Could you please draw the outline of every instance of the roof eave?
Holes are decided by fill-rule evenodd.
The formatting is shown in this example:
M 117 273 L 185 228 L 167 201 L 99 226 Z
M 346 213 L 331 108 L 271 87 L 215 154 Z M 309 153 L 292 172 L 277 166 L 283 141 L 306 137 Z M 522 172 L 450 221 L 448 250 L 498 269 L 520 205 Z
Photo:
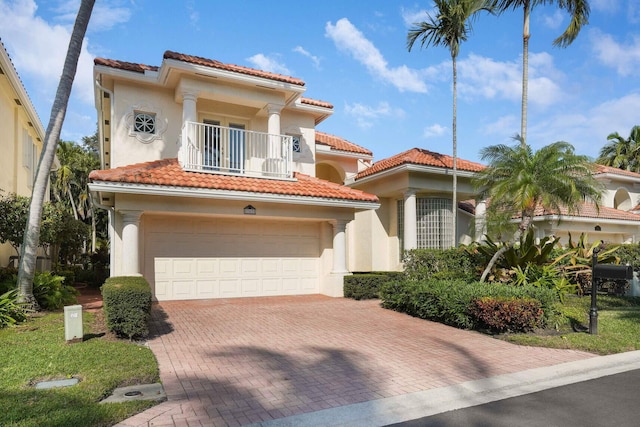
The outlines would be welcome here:
M 263 193 L 227 190 L 220 190 L 200 188 L 161 186 L 144 184 L 137 184 L 103 181 L 95 181 L 87 185 L 92 193 L 110 193 L 181 197 L 191 197 L 208 199 L 241 200 L 252 202 L 262 202 L 334 207 L 361 209 L 366 210 L 379 208 L 381 203 L 361 200 L 336 199 L 305 196 L 285 195 L 270 193 Z

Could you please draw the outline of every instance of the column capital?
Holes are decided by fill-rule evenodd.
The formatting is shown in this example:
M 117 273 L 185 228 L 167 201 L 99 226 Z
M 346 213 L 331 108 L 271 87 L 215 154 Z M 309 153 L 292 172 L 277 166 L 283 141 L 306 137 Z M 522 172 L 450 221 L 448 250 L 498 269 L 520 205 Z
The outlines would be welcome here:
M 403 194 L 405 198 L 409 197 L 414 196 L 418 193 L 419 189 L 415 188 L 407 188 L 404 192 Z
M 268 103 L 265 107 L 265 108 L 269 115 L 274 114 L 280 114 L 280 113 L 284 107 L 284 105 L 280 104 Z
M 341 219 L 334 219 L 329 221 L 329 222 L 335 230 L 338 229 L 336 230 L 344 231 L 348 223 L 352 221 L 349 220 Z
M 189 90 L 183 89 L 180 93 L 181 96 L 183 101 L 197 101 L 198 96 L 198 92 L 197 92 L 193 90 Z
M 128 210 L 125 209 L 121 210 L 117 210 L 117 212 L 121 214 L 125 223 L 125 224 L 132 223 L 138 223 L 143 212 L 144 211 L 138 210 Z

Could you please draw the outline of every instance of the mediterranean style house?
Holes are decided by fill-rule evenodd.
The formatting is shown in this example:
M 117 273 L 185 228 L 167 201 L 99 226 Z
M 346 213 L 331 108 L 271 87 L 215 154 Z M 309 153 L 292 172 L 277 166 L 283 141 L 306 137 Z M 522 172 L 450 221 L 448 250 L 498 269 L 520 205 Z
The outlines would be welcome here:
M 111 275 L 143 275 L 150 283 L 156 300 L 165 300 L 306 294 L 342 295 L 343 277 L 351 272 L 400 270 L 403 250 L 415 248 L 445 248 L 478 240 L 474 225 L 482 215 L 482 205 L 470 201 L 476 196 L 470 180 L 484 165 L 458 159 L 458 199 L 457 224 L 454 228 L 451 189 L 452 157 L 416 148 L 373 163 L 373 153 L 364 147 L 315 129 L 334 112 L 330 103 L 305 97 L 305 83 L 299 79 L 167 50 L 159 67 L 97 57 L 94 62 L 95 93 L 103 169 L 91 172 L 89 186 L 94 202 L 110 214 Z M 609 242 L 638 241 L 640 217 L 632 212 L 640 194 L 640 175 L 602 167 L 597 177 L 608 186 L 601 211 L 585 209 L 577 216 L 563 216 L 559 223 L 553 214 L 542 212 L 535 218 L 539 235 L 586 231 Z
M 0 159 L 0 189 L 3 195 L 14 193 L 18 195 L 30 197 L 45 133 L 43 126 L 12 62 L 4 46 L 0 40 L 0 145 L 2 152 Z M 0 266 L 4 267 L 16 261 L 18 255 L 10 243 L 0 244 Z

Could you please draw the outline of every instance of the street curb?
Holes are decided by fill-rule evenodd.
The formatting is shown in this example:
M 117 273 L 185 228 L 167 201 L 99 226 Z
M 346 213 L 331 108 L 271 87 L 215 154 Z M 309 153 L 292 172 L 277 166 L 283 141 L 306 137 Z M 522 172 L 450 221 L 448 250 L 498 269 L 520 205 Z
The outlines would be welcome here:
M 428 390 L 308 413 L 252 424 L 251 427 L 261 427 L 290 426 L 294 427 L 363 426 L 380 426 L 407 421 L 437 414 L 519 396 L 561 386 L 616 374 L 640 368 L 640 350 L 605 356 L 601 356 L 508 374 L 467 382 L 451 386 Z

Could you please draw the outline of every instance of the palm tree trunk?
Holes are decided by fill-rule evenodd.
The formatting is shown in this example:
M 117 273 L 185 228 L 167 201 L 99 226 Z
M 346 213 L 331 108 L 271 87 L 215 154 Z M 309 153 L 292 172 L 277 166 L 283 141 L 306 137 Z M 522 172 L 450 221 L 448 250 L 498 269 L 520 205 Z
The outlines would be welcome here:
M 528 51 L 530 35 L 530 17 L 531 5 L 529 0 L 524 2 L 523 43 L 523 71 L 522 84 L 521 129 L 520 133 L 521 139 L 521 143 L 524 147 L 526 145 L 527 131 L 527 114 L 528 92 Z
M 82 0 L 72 32 L 64 65 L 45 136 L 43 149 L 40 157 L 31 200 L 28 219 L 24 236 L 18 276 L 19 300 L 30 305 L 35 309 L 39 308 L 33 294 L 33 280 L 35 272 L 43 206 L 50 172 L 55 156 L 57 146 L 65 116 L 69 98 L 84 38 L 95 0 Z
M 457 66 L 456 55 L 452 55 L 453 73 L 453 111 L 452 128 L 453 150 L 453 193 L 452 197 L 453 223 L 453 247 L 457 247 Z

